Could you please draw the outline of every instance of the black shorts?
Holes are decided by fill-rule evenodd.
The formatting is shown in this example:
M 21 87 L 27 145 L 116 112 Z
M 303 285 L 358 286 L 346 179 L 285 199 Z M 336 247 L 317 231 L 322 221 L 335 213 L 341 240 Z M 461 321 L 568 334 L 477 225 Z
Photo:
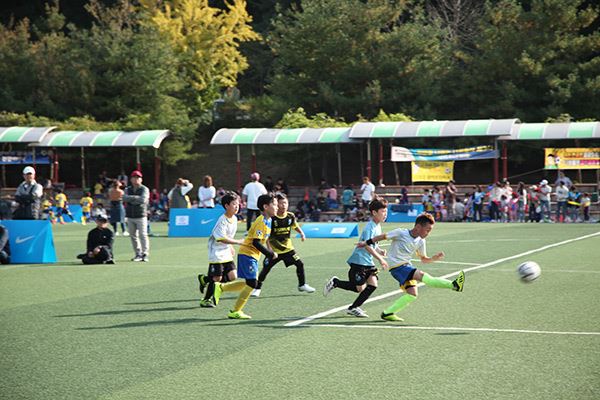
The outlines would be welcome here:
M 236 270 L 236 267 L 233 261 L 223 263 L 209 263 L 208 276 L 211 277 L 216 277 L 220 276 L 221 277 L 226 275 L 230 272 Z
M 374 266 L 365 266 L 352 263 L 350 265 L 350 269 L 348 273 L 349 280 L 353 285 L 360 286 L 366 283 L 370 276 L 375 276 L 377 279 L 378 269 Z
M 291 265 L 295 265 L 298 260 L 299 262 L 300 258 L 297 253 L 293 250 L 282 254 L 278 254 L 276 259 L 272 262 L 271 266 L 273 266 L 278 263 L 278 262 L 283 261 L 286 267 L 289 267 Z M 266 257 L 263 263 L 268 262 Z

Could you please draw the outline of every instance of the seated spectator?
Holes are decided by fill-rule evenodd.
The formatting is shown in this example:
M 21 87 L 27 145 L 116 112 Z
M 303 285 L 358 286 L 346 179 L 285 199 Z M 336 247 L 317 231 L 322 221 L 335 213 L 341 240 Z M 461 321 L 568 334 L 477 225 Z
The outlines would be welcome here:
M 8 229 L 2 225 L 0 225 L 0 264 L 10 264 L 10 255 L 9 234 Z
M 466 208 L 464 200 L 463 202 L 457 195 L 456 199 L 455 208 L 455 213 L 453 216 L 455 222 L 462 222 L 465 218 L 465 210 Z
M 338 204 L 337 194 L 337 190 L 335 186 L 333 186 L 327 191 L 328 205 L 329 209 L 338 209 L 339 205 Z
M 317 207 L 320 211 L 327 211 L 329 210 L 329 206 L 325 192 L 322 189 L 318 194 L 316 201 Z
M 76 256 L 85 264 L 114 264 L 112 247 L 113 245 L 114 235 L 112 230 L 108 228 L 108 218 L 100 216 L 95 219 L 97 226 L 88 233 L 87 242 L 87 252 Z
M 283 193 L 287 196 L 289 195 L 289 191 L 287 183 L 282 179 L 284 178 L 278 178 L 278 179 L 274 188 L 275 192 L 279 192 Z

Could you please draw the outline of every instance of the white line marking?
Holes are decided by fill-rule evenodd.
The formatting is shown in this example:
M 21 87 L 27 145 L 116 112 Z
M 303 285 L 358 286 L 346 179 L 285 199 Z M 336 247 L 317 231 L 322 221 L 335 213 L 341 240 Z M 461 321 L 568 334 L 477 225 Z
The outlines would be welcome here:
M 305 326 L 314 327 L 339 328 L 353 328 L 376 329 L 390 329 L 413 330 L 424 330 L 447 331 L 463 331 L 492 332 L 515 333 L 540 334 L 567 335 L 584 335 L 593 336 L 600 335 L 600 332 L 579 332 L 557 331 L 526 330 L 512 329 L 480 328 L 454 327 L 428 327 L 408 326 L 386 325 L 355 325 L 333 324 L 310 324 Z
M 594 233 L 563 241 L 544 246 L 511 256 L 499 259 L 463 270 L 465 273 L 476 270 L 486 268 L 511 260 L 546 250 L 555 247 L 581 240 L 600 235 L 600 231 Z M 330 315 L 348 308 L 350 304 L 346 304 L 346 305 L 332 309 L 298 320 L 285 324 L 286 327 L 297 326 L 310 321 Z M 395 290 L 369 299 L 364 303 L 369 303 L 390 297 L 398 294 L 402 292 L 401 290 Z M 443 278 L 449 278 L 459 273 L 461 271 L 457 271 L 441 276 Z M 423 283 L 419 283 L 418 287 L 423 286 Z

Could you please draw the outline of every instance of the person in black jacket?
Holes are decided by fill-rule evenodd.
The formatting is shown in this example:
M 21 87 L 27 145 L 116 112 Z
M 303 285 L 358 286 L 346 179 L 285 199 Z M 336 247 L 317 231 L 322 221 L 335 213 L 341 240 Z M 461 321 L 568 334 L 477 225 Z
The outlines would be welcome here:
M 97 227 L 93 229 L 88 233 L 87 242 L 87 252 L 78 256 L 77 258 L 81 259 L 84 264 L 114 264 L 112 250 L 114 235 L 113 231 L 108 228 L 108 220 L 104 217 L 97 217 L 96 220 Z
M 10 254 L 9 237 L 9 233 L 5 226 L 0 225 L 0 264 L 10 264 Z

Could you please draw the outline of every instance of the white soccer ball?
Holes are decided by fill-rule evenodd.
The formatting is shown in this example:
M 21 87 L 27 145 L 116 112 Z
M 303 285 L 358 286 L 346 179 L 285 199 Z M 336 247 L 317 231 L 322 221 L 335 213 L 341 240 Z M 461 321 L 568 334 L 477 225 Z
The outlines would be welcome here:
M 538 278 L 541 274 L 541 269 L 539 265 L 535 262 L 531 261 L 527 261 L 519 265 L 517 269 L 517 272 L 520 278 L 524 282 L 531 282 Z

